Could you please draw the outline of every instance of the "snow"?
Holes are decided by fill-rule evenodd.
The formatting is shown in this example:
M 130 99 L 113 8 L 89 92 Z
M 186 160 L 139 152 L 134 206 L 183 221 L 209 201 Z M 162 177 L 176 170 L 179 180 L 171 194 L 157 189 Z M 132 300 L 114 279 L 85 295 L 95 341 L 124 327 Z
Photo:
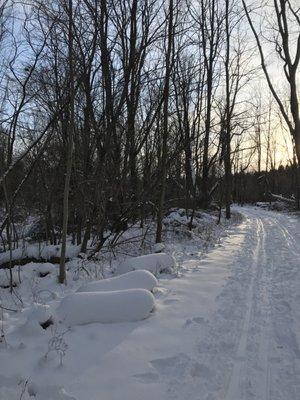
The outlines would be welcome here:
M 149 254 L 137 257 L 129 258 L 125 260 L 118 266 L 117 271 L 118 274 L 123 274 L 130 271 L 139 270 L 147 270 L 151 272 L 156 275 L 157 275 L 163 272 L 171 273 L 175 269 L 176 265 L 174 258 L 170 255 L 165 253 L 157 253 L 153 254 Z
M 41 387 L 40 385 L 22 380 L 22 378 L 18 377 L 12 379 L 8 379 L 0 375 L 0 400 L 32 400 L 33 398 L 36 400 L 77 400 L 72 396 L 68 395 L 63 388 L 59 388 L 53 385 L 48 385 Z M 20 388 L 17 392 L 16 388 Z
M 36 384 L 29 384 L 28 387 L 28 392 L 31 398 L 43 400 L 77 400 L 72 396 L 68 395 L 63 388 L 57 388 L 57 387 L 53 385 L 49 385 L 42 387 Z
M 164 251 L 165 250 L 165 246 L 164 243 L 155 243 L 153 247 L 153 251 L 156 253 L 160 253 Z
M 0 327 L 6 336 L 0 345 L 0 400 L 20 400 L 22 389 L 26 386 L 22 400 L 36 399 L 51 400 L 83 399 L 132 400 L 298 400 L 300 391 L 300 275 L 299 270 L 300 248 L 300 220 L 298 215 L 270 211 L 257 207 L 246 206 L 233 208 L 244 216 L 236 225 L 215 225 L 216 217 L 200 212 L 195 220 L 195 227 L 192 232 L 187 232 L 186 219 L 182 211 L 174 210 L 165 222 L 165 252 L 175 258 L 178 269 L 178 274 L 159 274 L 157 287 L 153 291 L 155 310 L 147 319 L 118 323 L 94 323 L 69 327 L 57 321 L 56 311 L 68 296 L 92 295 L 75 292 L 83 285 L 88 284 L 102 275 L 110 277 L 109 268 L 118 264 L 121 258 L 120 253 L 109 265 L 109 260 L 87 264 L 82 269 L 78 259 L 68 263 L 67 286 L 58 285 L 54 272 L 42 278 L 37 273 L 40 267 L 32 263 L 21 267 L 21 285 L 15 272 L 16 294 L 12 298 L 8 289 L 0 289 L 1 305 L 17 309 L 17 312 L 0 312 Z M 127 244 L 122 247 L 124 254 L 138 254 L 138 245 Z M 54 318 L 54 324 L 43 330 L 39 325 L 40 321 L 50 315 Z M 35 322 L 35 329 L 24 334 L 24 323 Z M 74 301 L 70 300 L 72 312 L 76 313 Z M 152 245 L 147 243 L 146 251 L 153 251 Z M 0 271 L 0 275 L 6 277 L 7 271 Z M 99 292 L 95 295 L 104 295 L 110 292 Z M 22 306 L 16 295 L 22 298 Z M 139 248 L 140 254 L 146 248 Z
M 154 275 L 148 271 L 144 270 L 135 270 L 116 277 L 93 281 L 81 286 L 78 290 L 80 292 L 85 292 L 108 291 L 116 291 L 120 290 L 140 288 L 152 291 L 154 287 L 158 285 L 158 281 Z
M 296 203 L 295 199 L 291 198 L 288 198 L 281 195 L 274 194 L 270 192 L 271 193 L 269 193 L 271 197 L 278 201 L 286 202 L 291 204 L 295 206 L 296 204 Z
M 154 308 L 155 300 L 152 294 L 148 291 L 144 289 L 129 289 L 127 290 L 105 292 L 83 292 L 70 294 L 63 299 L 57 311 L 60 319 L 65 325 L 70 326 L 94 323 L 112 323 L 128 321 L 136 321 L 144 319 L 148 317 Z
M 54 264 L 47 262 L 43 263 L 38 263 L 37 266 L 37 273 L 45 275 L 54 272 L 56 267 L 55 266 Z
M 28 258 L 29 259 L 36 259 L 49 260 L 52 258 L 59 258 L 61 250 L 61 245 L 46 245 L 30 244 L 25 241 L 24 245 L 16 249 L 12 250 L 12 260 L 19 260 Z M 66 258 L 74 258 L 79 254 L 80 250 L 80 246 L 74 246 L 68 245 L 66 251 Z M 8 251 L 0 253 L 0 265 L 10 261 L 10 253 L 11 252 Z
M 40 304 L 35 304 L 31 311 L 30 312 L 27 318 L 27 321 L 35 321 L 39 323 L 40 324 L 44 322 L 50 318 L 51 316 L 51 312 L 49 306 Z
M 190 218 L 192 213 L 191 209 L 190 211 L 189 209 L 187 214 L 185 209 L 179 209 L 175 208 L 177 209 L 171 209 L 168 214 L 163 220 L 164 224 L 169 225 L 178 226 L 185 225 L 185 226 L 190 222 Z M 194 213 L 194 221 L 195 225 L 200 225 L 202 228 L 204 224 L 211 223 L 215 218 L 216 217 L 212 215 L 207 213 L 196 211 Z

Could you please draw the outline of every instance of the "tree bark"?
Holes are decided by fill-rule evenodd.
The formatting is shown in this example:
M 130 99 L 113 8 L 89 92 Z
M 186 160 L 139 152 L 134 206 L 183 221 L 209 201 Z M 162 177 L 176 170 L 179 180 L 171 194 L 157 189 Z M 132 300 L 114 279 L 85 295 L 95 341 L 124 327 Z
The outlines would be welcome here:
M 69 96 L 69 122 L 68 126 L 67 149 L 67 155 L 66 172 L 63 201 L 63 219 L 62 238 L 61 253 L 58 282 L 62 284 L 66 282 L 66 274 L 65 267 L 66 249 L 68 228 L 69 206 L 69 197 L 71 174 L 72 170 L 73 148 L 74 124 L 74 99 L 75 95 L 74 84 L 73 50 L 73 1 L 69 0 L 68 9 L 68 52 L 69 74 L 70 95 Z
M 162 140 L 161 167 L 160 193 L 159 196 L 157 216 L 156 244 L 162 242 L 162 228 L 163 212 L 166 187 L 167 167 L 168 147 L 167 149 L 168 141 L 168 115 L 169 103 L 170 81 L 173 59 L 174 33 L 174 23 L 173 19 L 174 7 L 173 0 L 169 0 L 168 27 L 168 40 L 166 56 L 166 65 L 165 72 L 166 70 L 163 97 L 164 95 L 163 114 L 163 125 L 162 129 L 163 133 Z

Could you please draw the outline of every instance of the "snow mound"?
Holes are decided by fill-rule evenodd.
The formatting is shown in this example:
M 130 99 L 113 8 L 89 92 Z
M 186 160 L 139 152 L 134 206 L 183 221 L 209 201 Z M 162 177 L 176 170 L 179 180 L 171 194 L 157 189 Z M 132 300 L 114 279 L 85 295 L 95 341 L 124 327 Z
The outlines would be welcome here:
M 41 333 L 43 329 L 42 327 L 46 322 L 51 320 L 52 316 L 51 314 L 50 307 L 48 306 L 43 305 L 39 304 L 36 304 L 30 312 L 25 323 L 21 325 L 20 330 L 24 335 L 29 336 L 33 336 Z
M 145 270 L 135 270 L 116 277 L 94 281 L 81 286 L 78 290 L 78 292 L 83 292 L 114 291 L 130 289 L 140 288 L 152 291 L 154 287 L 158 284 L 157 280 L 154 275 L 150 272 Z
M 54 264 L 47 262 L 43 263 L 38 263 L 36 267 L 38 274 L 43 275 L 49 274 L 54 271 L 56 270 L 56 268 Z
M 29 314 L 27 318 L 27 321 L 37 321 L 38 323 L 42 323 L 49 319 L 51 316 L 50 308 L 48 305 L 36 304 L 33 308 Z
M 48 260 L 60 258 L 61 249 L 61 245 L 46 245 L 40 246 L 37 244 L 29 244 L 25 243 L 24 247 L 21 247 L 12 251 L 12 261 L 18 261 L 26 259 Z M 80 246 L 68 245 L 66 249 L 66 258 L 71 259 L 76 257 L 80 252 Z M 10 259 L 10 253 L 11 252 L 7 251 L 0 254 L 0 265 L 7 263 Z
M 80 325 L 92 323 L 109 323 L 131 321 L 136 321 L 144 319 L 148 317 L 153 309 L 155 300 L 153 295 L 148 291 L 144 289 L 128 289 L 128 290 L 101 292 L 79 292 L 68 295 L 62 300 L 57 312 L 60 321 L 64 322 L 67 326 Z
M 161 243 L 156 243 L 153 245 L 153 249 L 154 253 L 160 253 L 164 251 L 165 249 L 165 244 Z
M 130 271 L 139 270 L 147 270 L 151 272 L 156 275 L 165 272 L 169 273 L 172 272 L 176 265 L 175 261 L 173 257 L 165 253 L 155 253 L 127 259 L 121 263 L 117 268 L 117 274 L 123 274 Z

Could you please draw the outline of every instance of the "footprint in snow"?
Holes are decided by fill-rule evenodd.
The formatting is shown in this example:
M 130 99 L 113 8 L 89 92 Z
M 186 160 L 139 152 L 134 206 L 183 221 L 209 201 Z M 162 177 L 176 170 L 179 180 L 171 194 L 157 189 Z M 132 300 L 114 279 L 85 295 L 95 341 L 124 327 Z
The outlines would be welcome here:
M 179 301 L 178 299 L 166 299 L 163 303 L 166 305 L 172 304 Z
M 275 306 L 275 307 L 278 312 L 287 312 L 291 311 L 291 307 L 290 304 L 286 301 L 282 301 Z
M 159 380 L 159 376 L 157 373 L 151 372 L 145 372 L 147 373 L 143 373 L 134 375 L 132 376 L 141 382 L 144 383 L 153 383 L 158 381 Z
M 193 324 L 200 324 L 200 325 L 208 322 L 207 321 L 204 317 L 192 317 L 194 318 L 190 318 L 185 321 L 184 326 L 185 327 L 187 327 Z
M 29 396 L 37 399 L 50 400 L 77 400 L 76 398 L 67 393 L 64 389 L 54 385 L 48 385 L 44 386 L 38 385 L 33 382 L 29 384 L 27 388 Z
M 180 353 L 174 356 L 165 358 L 157 359 L 150 361 L 151 365 L 161 374 L 166 376 L 170 376 L 174 377 L 176 375 L 185 375 L 190 364 L 191 360 L 188 356 L 183 353 Z
M 193 364 L 191 370 L 190 369 L 190 374 L 192 377 L 196 377 L 211 378 L 212 374 L 213 375 L 211 370 L 204 364 L 202 364 L 197 362 Z

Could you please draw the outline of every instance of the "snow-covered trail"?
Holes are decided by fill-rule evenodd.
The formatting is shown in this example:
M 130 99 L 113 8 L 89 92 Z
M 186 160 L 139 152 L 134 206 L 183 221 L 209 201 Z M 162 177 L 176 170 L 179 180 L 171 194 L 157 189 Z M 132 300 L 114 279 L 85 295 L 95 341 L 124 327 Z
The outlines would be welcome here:
M 162 288 L 167 288 L 160 295 L 156 314 L 135 329 L 104 357 L 99 366 L 87 371 L 85 376 L 98 376 L 97 382 L 91 377 L 91 383 L 106 400 L 137 399 L 220 400 L 295 400 L 300 398 L 300 237 L 300 221 L 294 217 L 250 207 L 237 209 L 245 215 L 245 221 L 238 227 L 232 228 L 231 235 L 201 261 L 196 257 L 183 261 L 184 275 L 179 279 L 161 281 Z M 88 387 L 83 376 L 78 385 Z
M 187 319 L 189 332 L 184 334 L 177 332 L 181 337 L 182 341 L 173 357 L 158 359 L 154 365 L 158 369 L 160 380 L 164 375 L 164 381 L 169 391 L 159 398 L 165 399 L 226 400 L 293 400 L 300 399 L 300 224 L 300 220 L 294 217 L 266 211 L 251 207 L 237 209 L 244 214 L 246 220 L 220 247 L 210 253 L 205 260 L 199 262 L 196 268 L 199 272 L 192 272 L 183 279 L 197 281 L 199 293 L 208 292 L 207 302 L 202 301 L 200 294 L 188 293 L 189 282 L 183 300 L 186 308 L 194 308 L 194 301 L 198 302 L 198 316 Z M 193 261 L 186 261 L 185 265 L 194 269 Z
M 117 324 L 92 324 L 73 328 L 66 336 L 68 349 L 61 368 L 57 368 L 57 359 L 44 364 L 41 358 L 45 340 L 29 342 L 24 349 L 13 352 L 14 363 L 10 362 L 12 355 L 10 350 L 2 358 L 6 376 L 21 375 L 41 385 L 61 385 L 78 400 L 154 400 L 300 400 L 300 218 L 251 207 L 236 208 L 245 216 L 243 223 L 233 227 L 226 238 L 203 258 L 195 251 L 189 255 L 183 254 L 180 261 L 183 273 L 178 279 L 160 279 L 160 287 L 157 293 L 157 311 L 149 318 L 141 322 Z
M 280 214 L 260 211 L 250 208 L 242 211 L 256 231 L 251 241 L 252 255 L 252 262 L 245 278 L 248 283 L 241 307 L 243 315 L 237 328 L 238 332 L 235 349 L 235 354 L 231 359 L 232 367 L 229 374 L 227 387 L 224 391 L 226 400 L 251 399 L 300 399 L 300 356 L 299 341 L 300 337 L 298 312 L 300 299 L 299 293 L 300 251 L 299 231 L 300 225 L 297 219 Z M 235 265 L 232 270 L 232 279 L 238 278 L 237 273 L 241 266 Z

